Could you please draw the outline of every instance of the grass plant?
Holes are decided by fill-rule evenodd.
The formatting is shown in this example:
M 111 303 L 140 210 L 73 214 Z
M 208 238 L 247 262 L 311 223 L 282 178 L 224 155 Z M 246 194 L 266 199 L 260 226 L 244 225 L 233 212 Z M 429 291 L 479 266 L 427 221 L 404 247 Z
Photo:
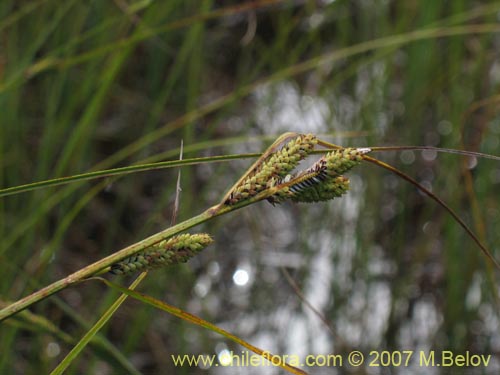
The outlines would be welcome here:
M 207 373 L 206 368 L 173 366 L 170 354 L 220 354 L 225 348 L 239 354 L 241 346 L 259 353 L 293 353 L 304 347 L 300 355 L 379 350 L 449 349 L 457 353 L 496 353 L 499 336 L 498 265 L 500 212 L 498 206 L 500 123 L 498 115 L 499 1 L 410 2 L 312 1 L 264 0 L 233 2 L 208 0 L 136 1 L 106 1 L 2 0 L 0 6 L 0 257 L 2 261 L 0 344 L 0 373 L 177 373 Z M 106 272 L 160 258 L 165 244 L 188 230 L 212 235 L 216 241 L 184 264 L 169 265 L 129 282 L 131 275 L 114 276 Z M 361 164 L 348 172 L 326 173 L 326 157 L 361 149 Z M 319 142 L 292 160 L 279 151 L 300 133 Z M 241 273 L 249 277 L 245 285 L 235 282 Z M 183 160 L 178 160 L 180 140 L 184 140 Z M 174 211 L 179 224 L 167 226 Z M 227 369 L 211 368 L 208 373 L 224 374 Z M 319 368 L 286 369 L 315 373 Z M 174 173 L 182 167 L 179 187 Z M 497 359 L 484 373 L 500 366 Z M 247 367 L 241 373 L 261 373 Z M 194 255 L 185 246 L 183 255 Z

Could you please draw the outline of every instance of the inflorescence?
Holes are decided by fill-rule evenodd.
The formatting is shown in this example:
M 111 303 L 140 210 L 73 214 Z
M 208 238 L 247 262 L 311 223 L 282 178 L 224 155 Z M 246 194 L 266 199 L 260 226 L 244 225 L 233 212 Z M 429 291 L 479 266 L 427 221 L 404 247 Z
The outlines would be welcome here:
M 367 153 L 369 149 L 346 148 L 337 150 L 330 152 L 317 161 L 313 166 L 293 176 L 289 175 L 277 183 L 277 192 L 272 196 L 267 199 L 272 203 L 280 203 L 285 200 L 289 199 L 295 202 L 305 202 L 309 203 L 314 202 L 325 201 L 340 197 L 348 191 L 349 187 L 349 179 L 342 175 L 361 162 L 363 158 L 363 154 Z
M 245 199 L 252 197 L 259 193 L 272 186 L 274 182 L 285 177 L 290 172 L 312 151 L 317 143 L 317 138 L 311 134 L 298 135 L 285 144 L 276 151 L 271 153 L 242 179 L 240 183 L 235 186 L 224 204 L 233 205 Z
M 311 134 L 286 133 L 275 142 L 234 186 L 223 199 L 221 205 L 232 206 L 240 202 L 244 202 L 263 192 L 261 199 L 266 199 L 274 204 L 289 200 L 296 202 L 314 202 L 325 201 L 340 197 L 349 190 L 349 179 L 342 175 L 363 161 L 363 155 L 371 151 L 367 148 L 340 148 L 328 153 L 307 169 L 291 174 L 298 164 L 310 154 L 318 142 L 317 138 Z M 185 262 L 198 253 L 213 241 L 209 234 L 181 234 L 160 242 L 126 259 L 111 266 L 110 272 L 114 274 L 127 274 L 138 271 L 142 271 Z
M 143 271 L 186 262 L 197 254 L 214 241 L 209 234 L 202 233 L 200 234 L 181 234 L 160 242 L 122 261 L 111 266 L 110 272 L 114 274 L 129 274 L 138 271 Z
M 330 200 L 341 196 L 349 190 L 349 179 L 342 175 L 363 161 L 363 155 L 371 151 L 367 148 L 342 148 L 329 152 L 308 169 L 291 174 L 298 164 L 310 154 L 318 142 L 317 138 L 311 134 L 303 134 L 287 133 L 275 142 L 268 150 L 235 185 L 223 201 L 224 205 L 232 206 L 240 202 L 248 200 L 260 193 L 268 191 L 269 195 L 264 194 L 265 198 L 273 204 L 289 200 L 296 202 L 316 202 Z

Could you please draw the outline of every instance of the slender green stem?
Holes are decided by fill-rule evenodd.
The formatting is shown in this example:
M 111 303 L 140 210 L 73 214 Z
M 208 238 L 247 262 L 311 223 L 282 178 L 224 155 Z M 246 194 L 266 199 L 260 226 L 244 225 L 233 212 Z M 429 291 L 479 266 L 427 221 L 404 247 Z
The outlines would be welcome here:
M 116 311 L 127 298 L 128 294 L 122 294 L 106 311 L 93 326 L 91 329 L 89 329 L 77 344 L 56 367 L 51 373 L 50 375 L 58 375 L 62 374 L 85 347 L 96 335 L 102 327 L 106 324 Z M 134 281 L 129 288 L 130 290 L 134 290 L 146 276 L 148 272 L 142 272 Z
M 219 204 L 208 209 L 200 214 L 157 233 L 140 241 L 122 249 L 92 264 L 87 266 L 68 276 L 53 283 L 30 295 L 23 298 L 0 310 L 0 322 L 35 303 L 40 301 L 68 287 L 78 283 L 90 277 L 101 273 L 111 265 L 135 254 L 161 241 L 213 218 L 257 202 L 266 198 L 275 193 L 272 189 L 261 192 L 252 198 L 231 206 Z
M 0 189 L 0 197 L 17 194 L 30 191 L 67 184 L 71 182 L 90 180 L 145 171 L 208 163 L 213 163 L 238 159 L 254 158 L 263 156 L 263 153 L 248 153 L 242 154 L 223 155 L 187 159 L 181 160 L 174 160 L 128 166 L 89 172 L 69 176 L 34 182 L 2 189 Z M 413 150 L 428 150 L 483 158 L 495 160 L 500 160 L 499 156 L 470 151 L 428 146 L 381 146 L 379 147 L 368 147 L 374 152 Z M 327 149 L 311 151 L 311 154 L 322 154 L 331 151 L 334 145 L 320 140 L 319 144 L 328 147 Z M 335 145 L 334 150 L 343 147 Z
M 52 179 L 35 182 L 3 189 L 0 189 L 0 197 L 39 189 L 51 186 L 55 186 L 67 184 L 71 182 L 107 177 L 151 170 L 183 166 L 232 160 L 236 159 L 249 158 L 260 156 L 262 153 L 251 153 L 245 154 L 225 155 L 186 159 L 182 160 L 175 160 L 137 165 L 116 168 L 90 172 Z
M 478 246 L 484 254 L 499 271 L 500 269 L 500 263 L 496 260 L 492 254 L 462 219 L 458 215 L 458 214 L 441 199 L 436 195 L 415 180 L 409 176 L 388 164 L 374 158 L 365 155 L 363 158 L 368 161 L 392 172 L 401 177 L 415 186 L 424 193 L 435 201 L 445 209 L 466 232 Z
M 102 278 L 95 277 L 95 279 L 100 281 L 111 287 L 116 289 L 127 295 L 132 297 L 142 302 L 169 313 L 193 324 L 206 328 L 223 336 L 263 357 L 276 366 L 278 366 L 291 373 L 298 375 L 307 375 L 306 372 L 290 365 L 269 352 L 256 347 L 225 330 L 199 317 L 184 311 L 181 309 L 139 292 L 121 286 Z
M 210 209 L 202 213 L 185 221 L 157 233 L 145 239 L 131 245 L 92 264 L 83 268 L 72 274 L 51 284 L 32 294 L 0 310 L 0 321 L 1 321 L 28 307 L 33 304 L 85 279 L 98 273 L 107 267 L 137 253 L 154 244 L 192 227 L 204 222 L 213 217 L 223 213 L 223 210 L 214 210 Z
M 67 287 L 93 276 L 104 273 L 111 265 L 135 254 L 159 242 L 183 231 L 200 224 L 214 217 L 227 213 L 270 197 L 278 191 L 280 187 L 273 187 L 265 190 L 251 198 L 230 206 L 224 204 L 224 199 L 220 204 L 208 209 L 200 214 L 174 226 L 168 228 L 129 246 L 90 265 L 85 267 L 74 273 L 0 310 L 0 321 L 5 319 L 41 300 L 50 296 Z M 454 211 L 435 195 L 410 177 L 395 168 L 375 159 L 365 155 L 364 159 L 387 169 L 412 183 L 447 210 L 453 217 L 466 231 L 496 267 L 500 269 L 500 265 L 492 255 Z M 181 161 L 164 162 L 171 166 L 176 166 L 180 163 L 195 163 L 201 160 L 186 159 Z M 318 141 L 319 145 L 332 149 L 337 149 L 343 147 L 324 141 Z M 392 149 L 402 149 L 394 147 L 379 148 L 377 149 L 381 151 Z M 403 149 L 418 149 L 418 146 L 409 146 Z M 324 153 L 328 150 L 318 150 L 312 153 Z M 488 156 L 480 153 L 473 156 Z M 227 161 L 227 155 L 220 158 Z M 473 155 L 469 152 L 462 152 L 467 155 Z M 420 149 L 429 149 L 427 146 Z
M 500 161 L 500 157 L 499 156 L 487 154 L 479 152 L 438 147 L 428 146 L 381 146 L 379 147 L 368 147 L 374 152 L 397 151 L 413 150 L 411 151 L 431 151 L 469 156 L 482 158 L 495 160 Z
M 440 198 L 408 175 L 396 168 L 375 158 L 371 157 L 367 155 L 363 155 L 363 159 L 371 163 L 390 171 L 412 184 L 429 197 L 435 201 L 447 211 L 454 219 L 466 232 L 477 245 L 483 253 L 499 271 L 500 269 L 500 264 L 492 254 L 463 220 L 459 217 L 457 213 Z M 449 150 L 459 154 L 474 156 L 487 157 L 496 160 L 498 157 L 491 155 L 459 150 L 434 148 L 429 146 L 391 146 L 389 147 L 378 147 L 370 148 L 370 150 L 377 149 L 380 151 L 397 150 L 409 150 L 413 149 L 430 150 L 438 151 Z M 340 148 L 340 146 L 324 141 L 320 141 L 317 143 L 325 147 Z

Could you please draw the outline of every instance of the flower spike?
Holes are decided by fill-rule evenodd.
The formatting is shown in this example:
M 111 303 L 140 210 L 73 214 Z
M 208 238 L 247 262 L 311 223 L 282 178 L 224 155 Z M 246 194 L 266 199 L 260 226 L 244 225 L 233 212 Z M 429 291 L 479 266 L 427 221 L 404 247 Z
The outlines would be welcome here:
M 233 187 L 223 200 L 223 204 L 228 205 L 233 205 L 241 201 L 249 198 L 268 188 L 273 186 L 275 182 L 283 178 L 297 166 L 299 162 L 305 158 L 314 148 L 317 143 L 316 137 L 311 134 L 305 134 L 287 133 L 275 141 L 268 150 L 248 171 Z
M 143 271 L 186 262 L 193 257 L 207 246 L 214 241 L 209 234 L 202 233 L 200 234 L 183 234 L 169 238 L 156 244 L 137 254 L 111 266 L 110 272 L 114 274 L 129 274 L 138 271 Z
M 341 175 L 362 162 L 364 154 L 371 150 L 367 148 L 360 149 L 350 148 L 346 148 L 333 151 L 324 156 L 308 169 L 299 173 L 294 176 L 289 175 L 279 182 L 276 187 L 278 191 L 273 195 L 267 199 L 272 203 L 280 203 L 285 200 L 289 199 L 295 202 L 314 202 L 325 201 L 340 197 L 348 191 L 349 187 L 349 179 Z

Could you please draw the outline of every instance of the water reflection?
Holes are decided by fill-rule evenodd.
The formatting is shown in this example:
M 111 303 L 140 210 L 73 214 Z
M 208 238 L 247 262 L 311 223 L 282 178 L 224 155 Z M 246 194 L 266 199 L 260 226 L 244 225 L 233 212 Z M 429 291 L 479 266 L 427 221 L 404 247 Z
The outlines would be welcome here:
M 236 285 L 241 287 L 246 286 L 250 279 L 249 274 L 246 270 L 242 269 L 237 269 L 233 275 L 233 280 Z

